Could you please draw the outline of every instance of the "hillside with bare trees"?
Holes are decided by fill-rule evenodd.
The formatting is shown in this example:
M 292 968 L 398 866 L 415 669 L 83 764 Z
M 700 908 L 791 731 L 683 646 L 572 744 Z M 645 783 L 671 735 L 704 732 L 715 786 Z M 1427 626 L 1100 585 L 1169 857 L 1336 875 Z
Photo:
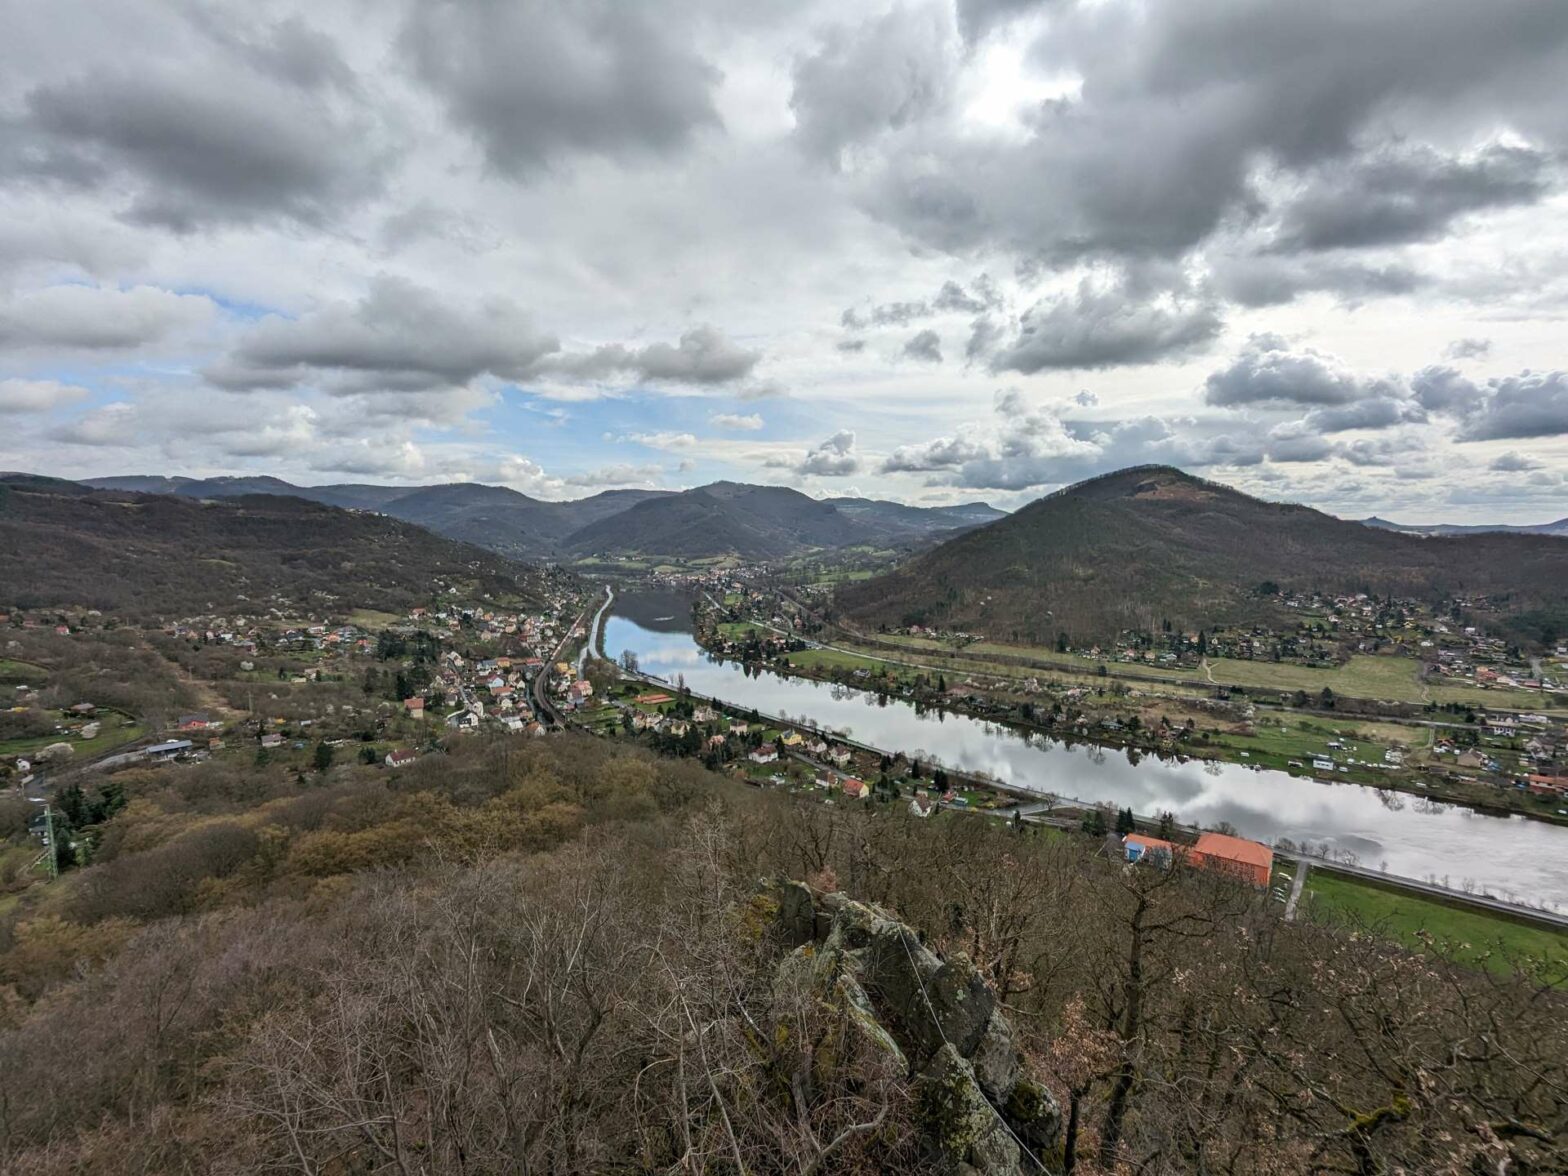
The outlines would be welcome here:
M 24 475 L 0 475 L 0 603 L 29 608 L 74 604 L 127 614 L 186 613 L 233 601 L 402 609 L 445 585 L 459 584 L 525 601 L 535 598 L 539 585 L 534 570 L 398 520 L 285 497 L 259 495 L 207 502 L 164 495 L 91 489 L 76 483 Z
M 1083 840 L 1043 837 L 953 813 L 926 821 L 888 809 L 813 804 L 730 785 L 695 766 L 577 736 L 523 743 L 468 739 L 395 775 L 356 763 L 313 777 L 230 763 L 134 769 L 112 777 L 126 802 L 91 831 L 92 864 L 27 893 L 0 917 L 0 1167 L 10 1173 L 237 1172 L 931 1172 L 971 1170 L 1171 1174 L 1558 1172 L 1568 1160 L 1568 1011 L 1559 975 L 1477 971 L 1448 962 L 1446 944 L 1413 955 L 1352 929 L 1282 921 L 1259 896 L 1214 874 L 1123 868 Z
M 1137 467 L 1094 478 L 1038 500 L 1003 519 L 964 533 L 874 579 L 844 585 L 837 604 L 844 615 L 870 625 L 922 625 L 979 632 L 1000 641 L 1047 645 L 1064 632 L 1075 646 L 1114 640 L 1124 629 L 1155 631 L 1165 621 L 1184 631 L 1278 620 L 1277 591 L 1395 595 L 1435 603 L 1459 597 L 1492 597 L 1492 623 L 1527 644 L 1549 642 L 1568 629 L 1568 541 L 1549 535 L 1495 534 L 1427 537 L 1398 533 L 1340 519 L 1301 505 L 1266 502 L 1169 467 Z

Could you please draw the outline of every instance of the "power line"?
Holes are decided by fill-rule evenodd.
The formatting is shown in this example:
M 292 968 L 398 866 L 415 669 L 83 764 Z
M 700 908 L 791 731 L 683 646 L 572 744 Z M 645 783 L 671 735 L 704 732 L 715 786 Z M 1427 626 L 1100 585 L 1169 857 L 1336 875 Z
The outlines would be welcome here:
M 899 929 L 898 938 L 908 960 L 925 1004 L 939 1035 L 944 1045 L 951 1046 L 951 1042 L 946 1038 L 939 1019 L 929 998 L 919 969 L 916 965 L 909 947 L 904 928 Z M 1002 1115 L 981 1090 L 981 1101 L 993 1114 L 1022 1152 L 1039 1170 L 1044 1171 L 1044 1165 L 1024 1143 Z

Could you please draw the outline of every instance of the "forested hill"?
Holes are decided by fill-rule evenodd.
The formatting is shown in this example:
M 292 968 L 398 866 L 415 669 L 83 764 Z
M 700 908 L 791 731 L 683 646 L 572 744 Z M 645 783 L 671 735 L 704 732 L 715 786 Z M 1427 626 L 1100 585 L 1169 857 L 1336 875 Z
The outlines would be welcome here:
M 196 479 L 151 474 L 85 479 L 83 484 L 103 489 L 169 494 L 185 498 L 218 499 L 257 494 L 286 495 L 335 506 L 374 511 L 420 525 L 448 538 L 481 546 L 512 559 L 547 560 L 577 555 L 619 557 L 633 554 L 677 558 L 699 558 L 732 555 L 758 559 L 786 557 L 804 551 L 865 543 L 879 546 L 921 541 L 999 518 L 1002 513 L 980 502 L 946 507 L 919 507 L 862 498 L 813 499 L 790 488 L 721 482 L 684 491 L 617 489 L 570 501 L 542 501 L 502 486 L 467 483 L 404 487 L 351 484 L 299 486 L 268 475 Z
M 1089 480 L 1037 501 L 998 522 L 964 533 L 876 579 L 843 587 L 837 599 L 841 614 L 864 624 L 920 623 L 980 632 L 999 640 L 1048 642 L 1064 631 L 1074 643 L 1111 639 L 1126 628 L 1154 629 L 1165 619 L 1188 630 L 1266 618 L 1278 605 L 1258 588 L 1269 582 L 1284 590 L 1363 591 L 1438 601 L 1462 593 L 1502 597 L 1498 620 L 1527 642 L 1568 630 L 1568 542 L 1547 536 L 1488 534 L 1460 538 L 1411 536 L 1341 520 L 1304 506 L 1265 502 L 1168 467 L 1139 467 Z
M 147 614 L 198 611 L 210 606 L 232 610 L 241 601 L 401 609 L 451 585 L 526 604 L 539 600 L 539 572 L 398 520 L 284 497 L 258 495 L 208 502 L 160 494 L 94 490 L 75 483 L 26 475 L 0 475 L 0 604 L 26 607 L 76 605 Z

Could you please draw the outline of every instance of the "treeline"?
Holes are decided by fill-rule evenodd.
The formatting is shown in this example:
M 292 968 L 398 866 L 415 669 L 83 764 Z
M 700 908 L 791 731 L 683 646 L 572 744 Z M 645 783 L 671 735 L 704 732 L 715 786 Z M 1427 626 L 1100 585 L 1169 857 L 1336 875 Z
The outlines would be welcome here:
M 687 761 L 658 760 L 625 745 L 571 736 L 531 742 L 471 739 L 396 774 L 350 766 L 303 787 L 288 773 L 214 765 L 120 773 L 127 804 L 103 824 L 96 863 L 6 914 L 0 928 L 0 1166 L 9 1172 L 871 1172 L 929 1170 L 920 1145 L 929 1111 L 885 1052 L 867 1051 L 824 995 L 785 980 L 754 899 L 759 877 L 794 877 L 890 908 L 944 953 L 966 952 L 995 990 L 1032 1065 L 1047 1077 L 1065 1121 L 1048 1167 L 1089 1174 L 1560 1172 L 1567 1156 L 1568 1010 L 1556 977 L 1526 967 L 1513 979 L 1448 965 L 1441 944 L 1411 956 L 1366 935 L 1280 920 L 1262 897 L 1207 874 L 1122 869 L 1079 839 L 1046 838 L 953 813 L 926 820 L 855 805 L 824 806 L 730 784 Z

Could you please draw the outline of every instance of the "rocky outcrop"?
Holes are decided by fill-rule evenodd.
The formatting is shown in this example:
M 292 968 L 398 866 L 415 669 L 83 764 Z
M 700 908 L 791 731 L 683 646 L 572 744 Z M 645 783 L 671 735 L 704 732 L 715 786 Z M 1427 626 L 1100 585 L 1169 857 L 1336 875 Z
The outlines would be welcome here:
M 1058 1106 L 1046 1088 L 1025 1073 L 1013 1030 L 978 970 L 962 952 L 944 960 L 922 942 L 913 930 L 880 908 L 851 900 L 841 893 L 818 894 L 797 881 L 776 880 L 765 885 L 774 933 L 789 953 L 779 965 L 779 985 L 808 985 L 822 998 L 842 1010 L 871 1044 L 895 1057 L 910 1075 L 923 1130 L 937 1167 L 952 1174 L 993 1173 L 1001 1176 L 1050 1171 L 1062 1122 Z

